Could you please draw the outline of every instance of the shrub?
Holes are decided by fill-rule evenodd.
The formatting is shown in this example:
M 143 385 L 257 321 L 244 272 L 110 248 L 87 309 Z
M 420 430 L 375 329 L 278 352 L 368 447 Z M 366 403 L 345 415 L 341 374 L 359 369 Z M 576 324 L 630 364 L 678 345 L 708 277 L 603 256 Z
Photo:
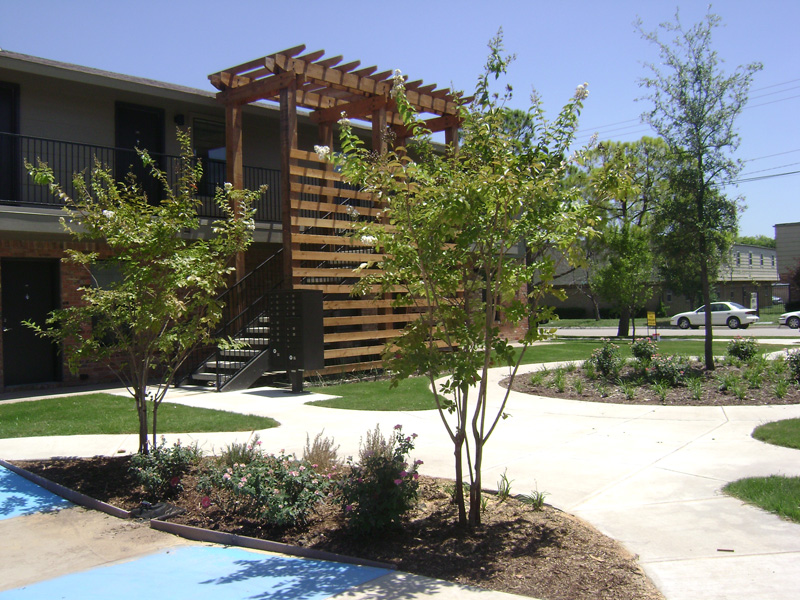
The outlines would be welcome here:
M 788 353 L 785 361 L 788 368 L 791 379 L 796 382 L 800 382 L 800 351 L 793 351 Z
M 151 449 L 149 454 L 136 454 L 131 457 L 131 465 L 130 470 L 134 477 L 144 488 L 149 497 L 158 500 L 163 499 L 183 489 L 181 483 L 181 476 L 187 472 L 191 466 L 198 463 L 202 455 L 196 444 L 188 446 L 182 446 L 179 439 L 172 447 L 166 447 L 166 439 L 162 436 L 160 445 Z
M 247 442 L 241 443 L 232 443 L 227 445 L 218 458 L 219 463 L 227 467 L 231 467 L 235 464 L 248 464 L 261 456 L 261 442 L 258 434 L 255 434 L 252 439 Z
M 316 435 L 312 443 L 307 433 L 306 444 L 303 453 L 303 459 L 312 464 L 316 470 L 322 473 L 332 473 L 337 471 L 341 465 L 341 461 L 338 456 L 339 445 L 334 446 L 334 442 L 333 438 L 323 437 L 324 430 Z
M 651 361 L 653 356 L 659 351 L 656 344 L 650 337 L 636 339 L 630 344 L 632 355 L 645 367 L 647 367 Z
M 413 441 L 417 434 L 404 437 L 401 426 L 397 425 L 388 441 L 381 435 L 378 427 L 368 433 L 367 442 L 360 450 L 360 461 L 355 464 L 349 459 L 350 473 L 340 480 L 340 493 L 338 500 L 342 506 L 345 519 L 351 532 L 360 537 L 380 533 L 398 525 L 400 520 L 413 506 L 417 498 L 418 480 L 417 468 L 421 460 L 409 465 L 407 455 L 414 449 Z
M 747 338 L 737 337 L 729 342 L 727 346 L 727 354 L 732 357 L 737 358 L 743 361 L 748 361 L 755 357 L 759 350 L 759 346 L 754 338 Z
M 680 385 L 684 380 L 686 371 L 688 367 L 688 363 L 686 358 L 674 355 L 665 356 L 656 354 L 651 359 L 650 365 L 647 369 L 647 374 L 651 381 L 663 382 L 673 387 Z
M 316 504 L 326 497 L 330 484 L 329 476 L 318 473 L 307 461 L 299 460 L 293 455 L 286 455 L 282 452 L 277 455 L 259 455 L 247 464 L 236 463 L 229 467 L 210 472 L 201 483 L 201 490 L 215 492 L 215 502 L 225 511 L 263 522 L 267 525 L 282 528 L 304 523 Z
M 615 377 L 618 375 L 622 365 L 622 360 L 619 354 L 619 347 L 608 340 L 604 340 L 603 346 L 594 350 L 587 362 L 593 365 L 596 371 L 605 377 Z

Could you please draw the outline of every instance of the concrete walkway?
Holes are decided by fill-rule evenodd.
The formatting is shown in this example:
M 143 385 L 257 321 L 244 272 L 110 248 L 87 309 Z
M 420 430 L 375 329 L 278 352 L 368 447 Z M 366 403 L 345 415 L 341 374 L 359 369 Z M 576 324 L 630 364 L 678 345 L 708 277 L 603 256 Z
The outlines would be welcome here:
M 485 450 L 484 485 L 492 487 L 506 468 L 513 492 L 546 491 L 548 502 L 585 519 L 638 555 L 644 568 L 669 600 L 757 599 L 794 600 L 800 587 L 800 527 L 723 495 L 719 490 L 725 483 L 746 476 L 778 474 L 800 476 L 800 452 L 768 445 L 750 438 L 751 430 L 760 423 L 800 416 L 800 406 L 728 407 L 680 407 L 606 404 L 555 399 L 512 393 L 506 411 L 512 416 L 501 423 Z M 183 404 L 275 417 L 282 426 L 259 432 L 267 452 L 282 449 L 300 454 L 307 437 L 323 431 L 341 445 L 340 455 L 356 454 L 361 437 L 378 422 L 385 433 L 399 422 L 407 433 L 418 433 L 415 457 L 423 460 L 422 473 L 435 476 L 452 477 L 452 450 L 437 412 L 371 412 L 328 409 L 305 404 L 320 394 L 292 395 L 282 391 L 264 389 L 218 394 L 178 390 L 168 399 Z M 87 456 L 135 451 L 136 436 L 81 436 L 0 440 L 0 456 L 6 460 L 44 458 L 60 455 Z M 233 441 L 246 441 L 248 433 L 172 434 L 167 440 L 197 441 L 208 452 L 214 451 Z M 497 384 L 507 371 L 499 368 L 491 375 L 492 404 L 498 404 L 504 391 Z

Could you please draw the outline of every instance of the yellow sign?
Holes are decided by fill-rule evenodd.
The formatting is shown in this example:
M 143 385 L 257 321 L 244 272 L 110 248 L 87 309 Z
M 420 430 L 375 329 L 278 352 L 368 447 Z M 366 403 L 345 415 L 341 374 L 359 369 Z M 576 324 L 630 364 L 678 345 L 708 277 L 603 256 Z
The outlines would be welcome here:
M 647 313 L 647 326 L 650 327 L 655 327 L 656 325 L 656 319 L 655 312 L 649 311 Z

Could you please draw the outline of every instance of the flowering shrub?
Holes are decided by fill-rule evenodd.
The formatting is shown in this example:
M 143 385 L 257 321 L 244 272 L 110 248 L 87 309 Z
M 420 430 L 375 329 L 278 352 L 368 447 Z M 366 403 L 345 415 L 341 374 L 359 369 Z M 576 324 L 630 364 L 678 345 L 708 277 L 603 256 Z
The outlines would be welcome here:
M 188 446 L 182 446 L 179 439 L 172 447 L 166 447 L 166 439 L 162 436 L 160 445 L 151 449 L 150 454 L 136 454 L 132 456 L 130 470 L 134 477 L 145 489 L 148 495 L 154 499 L 160 499 L 165 498 L 183 489 L 181 483 L 181 476 L 188 471 L 191 466 L 197 463 L 202 455 L 196 444 Z
M 605 339 L 602 347 L 594 350 L 587 362 L 593 366 L 596 371 L 605 377 L 615 377 L 618 375 L 622 365 L 622 360 L 619 354 L 619 346 Z
M 287 527 L 303 523 L 316 504 L 326 497 L 330 485 L 329 476 L 320 475 L 311 464 L 292 455 L 281 454 L 275 455 L 257 455 L 248 463 L 238 463 L 212 471 L 200 484 L 201 490 L 215 493 L 214 501 L 224 510 L 277 527 Z
M 647 369 L 647 374 L 651 381 L 666 383 L 673 387 L 680 385 L 685 380 L 685 372 L 688 367 L 687 358 L 674 355 L 665 356 L 656 354 L 651 359 L 650 365 Z
M 727 354 L 732 357 L 737 358 L 743 361 L 748 361 L 755 357 L 759 350 L 759 346 L 754 338 L 747 338 L 737 337 L 729 342 L 727 346 Z
M 788 353 L 786 359 L 786 363 L 789 369 L 791 379 L 796 382 L 800 382 L 800 351 L 794 351 Z
M 408 464 L 408 455 L 414 447 L 413 441 L 417 435 L 403 436 L 401 425 L 396 425 L 389 441 L 377 441 L 376 437 L 383 439 L 377 428 L 369 437 L 373 446 L 383 446 L 389 448 L 390 453 L 362 451 L 359 463 L 353 463 L 352 459 L 347 459 L 351 472 L 340 480 L 340 495 L 338 500 L 342 506 L 347 523 L 352 532 L 358 536 L 364 536 L 384 531 L 398 524 L 402 516 L 411 509 L 417 498 L 418 482 L 417 469 L 421 461 Z
M 257 433 L 248 442 L 240 443 L 235 442 L 227 445 L 220 455 L 218 461 L 224 465 L 230 467 L 237 463 L 242 464 L 247 464 L 261 456 L 261 442 Z
M 657 345 L 650 337 L 636 339 L 630 344 L 632 355 L 645 367 L 650 363 L 653 357 L 658 351 Z

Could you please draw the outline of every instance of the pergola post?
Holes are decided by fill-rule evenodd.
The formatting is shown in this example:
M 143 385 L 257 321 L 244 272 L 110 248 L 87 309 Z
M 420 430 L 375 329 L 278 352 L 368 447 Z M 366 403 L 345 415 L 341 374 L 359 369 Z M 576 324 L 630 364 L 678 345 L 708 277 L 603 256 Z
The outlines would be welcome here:
M 381 155 L 385 154 L 388 149 L 386 140 L 387 118 L 386 104 L 382 104 L 379 108 L 372 113 L 372 147 L 373 151 Z
M 226 107 L 226 179 L 236 191 L 244 189 L 242 134 L 242 105 L 229 103 Z M 243 278 L 246 273 L 244 252 L 238 252 L 235 257 L 235 273 L 237 282 Z M 241 209 L 238 199 L 234 199 L 232 207 L 235 218 L 241 218 Z
M 284 289 L 292 289 L 293 285 L 292 277 L 293 267 L 291 208 L 291 165 L 293 161 L 291 157 L 291 151 L 297 149 L 297 107 L 296 100 L 297 84 L 295 79 L 280 90 L 280 135 L 281 157 L 281 207 L 282 229 Z

